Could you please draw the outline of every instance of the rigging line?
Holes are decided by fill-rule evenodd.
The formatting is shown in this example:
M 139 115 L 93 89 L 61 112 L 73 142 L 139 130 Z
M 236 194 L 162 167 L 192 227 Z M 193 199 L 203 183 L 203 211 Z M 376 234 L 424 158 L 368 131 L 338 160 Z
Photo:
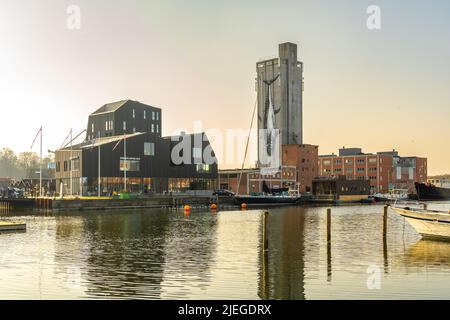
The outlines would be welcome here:
M 250 136 L 253 125 L 255 114 L 256 113 L 258 97 L 256 97 L 253 112 L 250 127 L 249 133 L 247 139 L 246 146 L 245 150 L 244 157 L 240 173 L 238 183 L 236 192 L 239 194 L 239 189 L 242 176 L 242 172 L 244 168 L 246 158 L 247 154 Z
M 64 149 L 63 148 L 67 140 L 70 136 L 70 130 L 69 133 L 63 142 L 60 148 L 60 149 Z
M 34 139 L 30 148 L 31 149 L 32 149 L 37 138 L 42 131 L 42 126 L 41 126 Z
M 64 148 L 67 147 L 70 143 L 74 141 L 80 136 L 87 131 L 85 130 L 84 130 L 81 132 L 70 141 L 65 145 L 64 144 Z M 69 134 L 70 136 L 70 133 Z

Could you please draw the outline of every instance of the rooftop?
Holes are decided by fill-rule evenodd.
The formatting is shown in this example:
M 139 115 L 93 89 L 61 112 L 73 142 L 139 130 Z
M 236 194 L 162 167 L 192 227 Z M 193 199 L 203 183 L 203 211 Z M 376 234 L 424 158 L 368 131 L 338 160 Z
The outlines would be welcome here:
M 132 101 L 130 100 L 121 100 L 123 101 L 119 101 L 111 103 L 106 104 L 101 107 L 91 114 L 93 115 L 97 114 L 114 112 L 120 108 L 124 105 L 129 101 Z

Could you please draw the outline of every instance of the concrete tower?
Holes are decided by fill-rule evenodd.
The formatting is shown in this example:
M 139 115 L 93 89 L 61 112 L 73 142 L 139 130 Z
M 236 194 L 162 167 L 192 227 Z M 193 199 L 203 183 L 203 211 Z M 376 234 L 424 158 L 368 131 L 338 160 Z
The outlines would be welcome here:
M 278 129 L 281 135 L 280 141 L 282 145 L 303 143 L 302 108 L 303 76 L 303 63 L 298 61 L 297 56 L 297 44 L 287 42 L 279 45 L 279 57 L 257 62 L 256 66 L 257 76 L 256 83 L 258 110 L 258 129 L 267 129 L 273 128 Z M 259 138 L 258 143 L 258 151 L 265 147 L 266 142 Z

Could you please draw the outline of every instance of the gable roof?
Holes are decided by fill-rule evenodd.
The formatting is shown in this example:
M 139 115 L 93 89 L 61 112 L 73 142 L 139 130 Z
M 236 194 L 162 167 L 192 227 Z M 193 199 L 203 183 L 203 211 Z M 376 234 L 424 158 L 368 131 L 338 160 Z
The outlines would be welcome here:
M 128 102 L 131 100 L 121 100 L 123 101 L 119 101 L 103 105 L 103 106 L 91 114 L 91 115 L 114 112 L 123 106 Z

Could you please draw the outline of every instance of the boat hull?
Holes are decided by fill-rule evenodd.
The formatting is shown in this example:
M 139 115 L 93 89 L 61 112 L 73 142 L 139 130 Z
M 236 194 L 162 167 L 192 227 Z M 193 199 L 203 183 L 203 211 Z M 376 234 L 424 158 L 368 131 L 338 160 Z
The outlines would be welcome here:
M 438 213 L 429 213 L 418 211 L 404 209 L 398 208 L 393 208 L 394 212 L 395 211 L 405 218 L 406 220 L 423 238 L 450 241 L 450 214 Z
M 415 186 L 418 198 L 421 201 L 433 201 L 446 200 L 450 200 L 450 189 L 436 187 L 431 185 L 429 185 L 422 183 L 415 183 Z

